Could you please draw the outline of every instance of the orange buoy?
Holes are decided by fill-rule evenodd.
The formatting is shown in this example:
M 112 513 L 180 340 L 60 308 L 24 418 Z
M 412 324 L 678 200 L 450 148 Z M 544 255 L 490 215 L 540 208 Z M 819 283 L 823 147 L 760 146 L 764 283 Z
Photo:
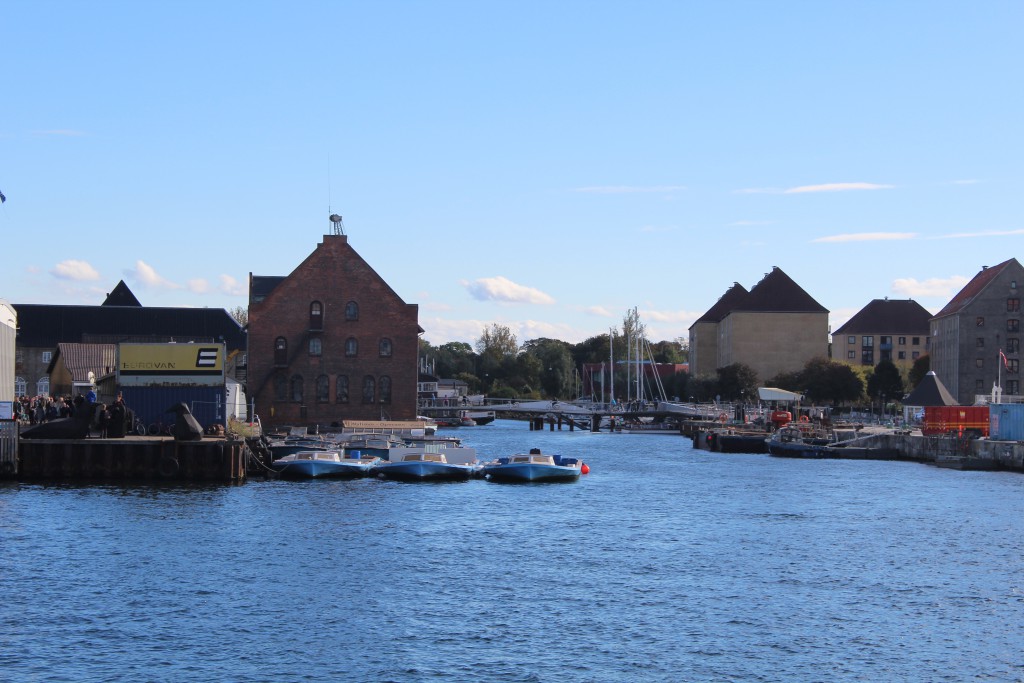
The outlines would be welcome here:
M 591 471 L 590 470 L 589 466 L 585 463 L 583 463 L 581 467 L 581 473 L 583 474 L 587 474 Z

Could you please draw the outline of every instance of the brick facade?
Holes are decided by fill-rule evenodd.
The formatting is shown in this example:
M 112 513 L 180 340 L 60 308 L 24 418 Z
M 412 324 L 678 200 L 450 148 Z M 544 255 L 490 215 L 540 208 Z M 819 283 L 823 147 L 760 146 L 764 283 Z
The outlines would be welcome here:
M 264 425 L 329 425 L 348 419 L 413 419 L 416 415 L 419 328 L 417 305 L 406 304 L 348 243 L 345 235 L 325 235 L 322 242 L 287 278 L 250 276 L 249 324 L 249 381 L 247 390 Z

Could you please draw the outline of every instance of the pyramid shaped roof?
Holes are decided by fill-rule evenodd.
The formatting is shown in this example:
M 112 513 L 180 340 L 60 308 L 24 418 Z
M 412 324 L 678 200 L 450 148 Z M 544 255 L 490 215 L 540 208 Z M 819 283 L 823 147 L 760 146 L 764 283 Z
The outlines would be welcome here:
M 778 267 L 774 267 L 767 275 L 751 289 L 747 297 L 737 306 L 732 310 L 743 311 L 784 312 L 829 312 L 815 300 L 802 288 Z
M 959 404 L 938 378 L 934 371 L 929 371 L 924 378 L 914 390 L 903 399 L 903 405 L 926 407 L 931 406 L 955 406 Z
M 917 302 L 912 300 L 891 300 L 887 298 L 873 300 L 845 323 L 832 333 L 836 335 L 881 332 L 897 334 L 928 334 L 931 314 Z

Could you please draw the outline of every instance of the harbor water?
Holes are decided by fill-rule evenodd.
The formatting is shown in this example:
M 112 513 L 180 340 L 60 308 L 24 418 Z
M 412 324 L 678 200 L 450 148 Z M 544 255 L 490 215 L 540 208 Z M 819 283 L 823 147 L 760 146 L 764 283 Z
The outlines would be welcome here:
M 995 472 L 961 472 L 902 462 L 776 459 L 766 455 L 728 455 L 692 450 L 689 439 L 675 436 L 528 430 L 526 423 L 501 421 L 455 432 L 484 455 L 495 457 L 536 448 L 582 458 L 592 469 L 576 483 L 525 485 L 470 482 L 423 484 L 374 480 L 293 482 L 253 480 L 235 487 L 0 483 L 0 678 L 7 681 L 628 681 L 1021 681 L 1024 669 L 1024 475 Z

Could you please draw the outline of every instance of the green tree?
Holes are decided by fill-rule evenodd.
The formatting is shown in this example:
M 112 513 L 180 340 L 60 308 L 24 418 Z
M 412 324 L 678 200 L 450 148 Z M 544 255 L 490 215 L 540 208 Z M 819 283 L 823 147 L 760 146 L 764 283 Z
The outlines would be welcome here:
M 835 404 L 859 400 L 864 392 L 864 382 L 852 367 L 844 363 L 832 361 L 822 358 L 810 360 L 801 372 L 801 379 L 808 398 L 816 403 L 828 403 Z
M 867 381 L 867 392 L 869 397 L 875 397 L 883 395 L 895 401 L 901 400 L 904 394 L 903 380 L 897 367 L 890 360 L 882 360 L 875 367 L 874 371 Z
M 740 363 L 736 363 L 716 369 L 718 394 L 722 399 L 727 401 L 738 400 L 745 397 L 749 398 L 755 395 L 758 384 L 758 378 L 756 372 L 747 365 Z
M 924 378 L 930 370 L 930 356 L 926 354 L 915 360 L 909 372 L 908 379 L 908 386 L 912 388 L 916 388 Z
M 669 341 L 664 340 L 651 344 L 651 350 L 654 362 L 659 363 L 681 364 L 686 362 L 686 354 L 678 339 L 677 340 Z
M 524 355 L 535 357 L 538 362 L 540 387 L 543 391 L 545 396 L 552 398 L 569 398 L 574 388 L 575 368 L 569 345 L 563 341 L 545 338 L 527 341 L 523 346 Z
M 491 354 L 499 358 L 505 356 L 515 356 L 519 350 L 516 337 L 509 327 L 493 322 L 489 327 L 484 328 L 481 336 L 476 342 L 476 351 L 482 356 Z

